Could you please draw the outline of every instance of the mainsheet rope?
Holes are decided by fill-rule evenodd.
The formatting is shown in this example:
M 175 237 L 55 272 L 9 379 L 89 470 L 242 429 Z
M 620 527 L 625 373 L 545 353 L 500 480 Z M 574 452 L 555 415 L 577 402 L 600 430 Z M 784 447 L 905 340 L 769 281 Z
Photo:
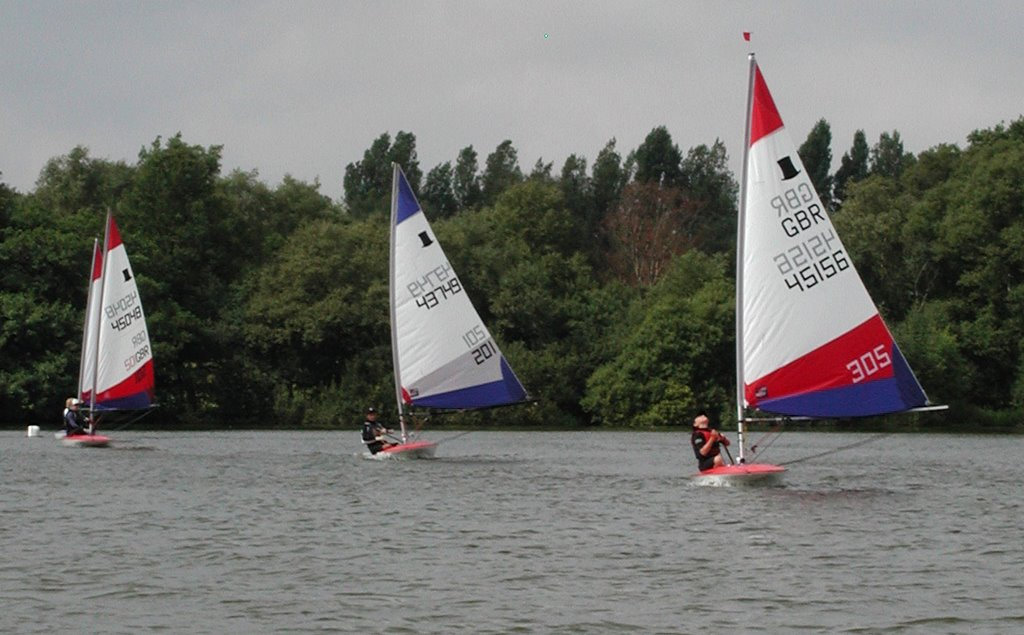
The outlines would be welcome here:
M 432 415 L 418 416 L 410 414 L 410 418 L 413 425 L 413 430 L 410 431 L 410 438 L 416 436 L 420 433 L 425 422 Z M 436 442 L 438 445 L 458 438 L 465 435 L 470 434 L 474 430 L 468 430 L 439 440 Z
M 439 444 L 453 440 L 465 435 L 470 434 L 474 430 L 467 430 L 449 437 L 441 439 L 437 443 Z
M 152 407 L 142 411 L 142 413 L 119 426 L 115 428 L 108 428 L 104 425 L 104 430 L 114 432 L 122 430 L 126 428 L 151 413 L 155 408 Z M 102 414 L 97 419 L 95 428 L 99 430 L 99 425 L 102 421 Z
M 790 465 L 813 459 L 819 458 L 864 445 L 866 444 L 891 435 L 893 433 L 881 433 L 844 446 L 843 446 L 819 453 L 796 459 L 779 464 L 782 465 Z

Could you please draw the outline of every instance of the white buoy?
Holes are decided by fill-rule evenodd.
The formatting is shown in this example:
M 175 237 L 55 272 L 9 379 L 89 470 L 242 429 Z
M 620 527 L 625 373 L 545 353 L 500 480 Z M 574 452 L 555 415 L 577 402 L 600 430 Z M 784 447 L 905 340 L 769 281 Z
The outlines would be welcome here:
M 40 434 L 40 427 L 37 425 L 29 425 L 27 429 L 27 437 L 38 437 Z

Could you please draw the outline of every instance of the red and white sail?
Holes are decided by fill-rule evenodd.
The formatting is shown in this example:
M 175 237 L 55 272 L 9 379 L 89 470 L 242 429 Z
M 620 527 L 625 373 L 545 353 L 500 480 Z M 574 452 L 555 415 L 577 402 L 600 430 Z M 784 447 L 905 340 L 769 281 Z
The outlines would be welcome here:
M 124 410 L 143 409 L 152 405 L 154 389 L 153 356 L 144 313 L 134 274 L 114 218 L 108 213 L 103 250 L 94 249 L 83 341 L 83 351 L 79 385 L 79 398 L 98 410 Z
M 925 405 L 927 399 L 864 286 L 801 161 L 756 62 L 751 58 L 749 116 L 738 244 L 738 382 L 742 389 L 741 402 L 766 412 L 794 416 L 827 417 L 867 416 L 902 411 Z

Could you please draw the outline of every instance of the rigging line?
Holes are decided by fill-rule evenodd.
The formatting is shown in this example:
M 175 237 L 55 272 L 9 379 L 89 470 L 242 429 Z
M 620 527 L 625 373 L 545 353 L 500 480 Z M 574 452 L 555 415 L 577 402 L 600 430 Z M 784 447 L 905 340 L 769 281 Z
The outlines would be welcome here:
M 124 429 L 138 421 L 152 412 L 156 408 L 148 408 L 139 415 L 129 420 L 118 427 L 108 429 L 105 425 L 104 429 L 108 431 L 113 432 L 119 431 Z M 97 425 L 100 421 L 100 419 L 97 419 Z
M 754 454 L 758 452 L 758 446 L 765 444 L 764 448 L 761 450 L 767 450 L 781 434 L 782 428 L 781 424 L 780 424 L 767 431 L 757 442 L 751 444 L 751 450 Z M 766 439 L 770 439 L 770 441 L 765 441 Z
M 773 433 L 770 433 L 761 438 L 763 440 L 751 445 L 751 452 L 754 453 L 763 452 L 769 449 L 781 435 L 781 430 L 777 430 Z M 765 438 L 770 439 L 764 445 L 764 447 L 759 447 Z
M 831 450 L 781 463 L 778 465 L 790 465 L 817 458 L 819 458 L 863 445 L 891 435 L 893 433 L 881 433 L 865 439 L 843 446 L 838 447 Z
M 470 434 L 474 430 L 468 430 L 440 440 L 436 442 L 439 446 L 442 443 L 453 440 L 465 435 Z

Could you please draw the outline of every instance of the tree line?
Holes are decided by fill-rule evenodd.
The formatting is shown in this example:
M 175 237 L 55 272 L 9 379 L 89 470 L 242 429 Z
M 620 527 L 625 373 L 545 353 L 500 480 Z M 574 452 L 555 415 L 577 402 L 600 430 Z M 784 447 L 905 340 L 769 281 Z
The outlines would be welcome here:
M 287 178 L 272 188 L 254 171 L 221 172 L 221 147 L 190 145 L 179 135 L 143 146 L 134 165 L 95 158 L 82 146 L 46 162 L 32 191 L 21 193 L 0 182 L 0 423 L 56 425 L 63 402 L 76 388 L 92 236 L 100 234 L 107 208 L 114 211 L 134 268 L 153 346 L 159 408 L 147 421 L 162 426 L 315 428 L 355 426 L 367 404 L 394 415 L 387 281 L 391 162 L 401 163 L 464 287 L 536 403 L 519 407 L 450 416 L 452 425 L 687 427 L 694 411 L 704 408 L 726 420 L 734 408 L 734 248 L 738 185 L 720 140 L 681 151 L 663 125 L 626 153 L 611 139 L 592 160 L 571 154 L 557 171 L 542 159 L 524 171 L 510 139 L 482 158 L 472 146 L 423 174 L 412 132 L 384 133 L 343 171 L 344 197 L 336 201 L 320 193 L 318 184 Z M 860 130 L 832 173 L 831 134 L 827 120 L 816 124 L 798 150 L 861 276 L 932 401 L 951 404 L 950 421 L 1006 427 L 1018 424 L 1024 406 L 1024 119 L 971 133 L 964 149 L 947 143 L 914 155 L 905 151 L 897 131 L 882 133 L 872 147 Z

